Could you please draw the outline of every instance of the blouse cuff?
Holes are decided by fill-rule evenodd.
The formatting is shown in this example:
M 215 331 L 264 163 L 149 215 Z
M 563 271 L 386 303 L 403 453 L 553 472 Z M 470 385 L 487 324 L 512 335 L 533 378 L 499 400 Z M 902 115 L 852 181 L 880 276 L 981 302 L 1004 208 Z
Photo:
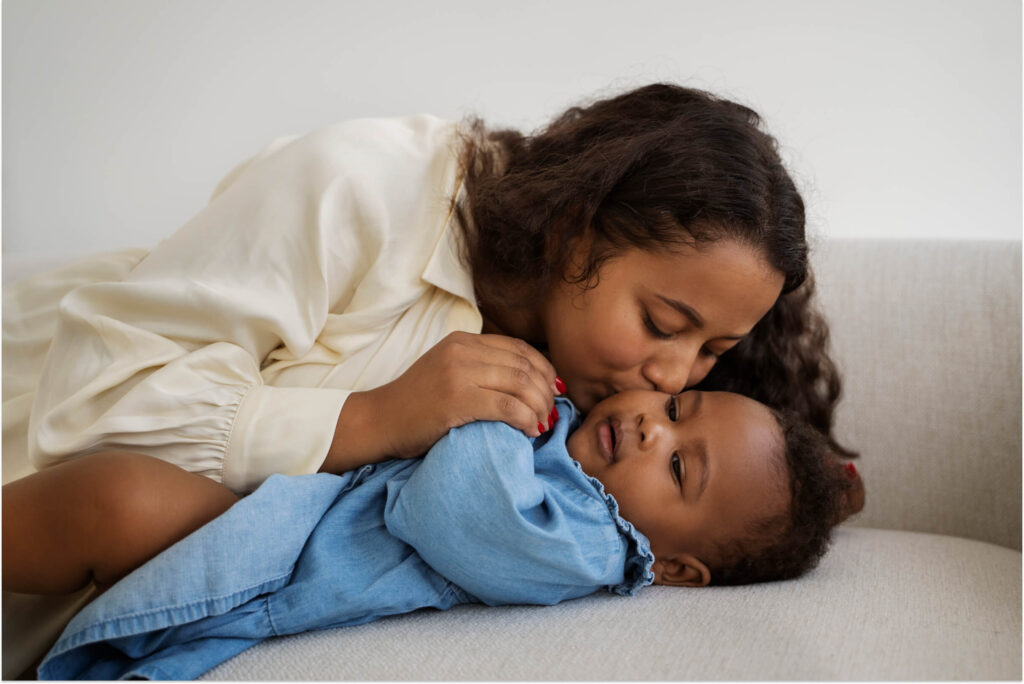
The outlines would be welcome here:
M 258 385 L 251 388 L 241 401 L 224 456 L 222 483 L 236 493 L 250 492 L 273 473 L 297 475 L 317 472 L 326 457 L 334 437 L 338 417 L 350 391 L 337 389 L 276 387 Z

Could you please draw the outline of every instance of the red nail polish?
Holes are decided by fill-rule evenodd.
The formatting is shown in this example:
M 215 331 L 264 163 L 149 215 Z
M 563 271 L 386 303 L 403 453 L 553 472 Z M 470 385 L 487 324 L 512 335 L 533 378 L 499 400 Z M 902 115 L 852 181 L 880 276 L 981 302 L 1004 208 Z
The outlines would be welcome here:
M 553 409 L 552 414 L 553 414 L 554 422 L 557 422 L 559 418 L 559 413 L 556 405 Z
M 849 462 L 845 464 L 844 468 L 847 475 L 850 479 L 855 479 L 858 475 L 857 469 L 854 464 Z
M 549 414 L 548 419 L 547 427 L 549 429 L 553 428 L 554 424 L 554 418 L 553 414 Z
M 546 430 L 545 426 L 540 422 L 538 422 L 537 426 L 540 433 L 543 434 Z
M 556 376 L 555 381 L 555 386 L 557 390 L 560 394 L 564 394 L 566 391 L 566 386 L 564 382 L 561 378 Z

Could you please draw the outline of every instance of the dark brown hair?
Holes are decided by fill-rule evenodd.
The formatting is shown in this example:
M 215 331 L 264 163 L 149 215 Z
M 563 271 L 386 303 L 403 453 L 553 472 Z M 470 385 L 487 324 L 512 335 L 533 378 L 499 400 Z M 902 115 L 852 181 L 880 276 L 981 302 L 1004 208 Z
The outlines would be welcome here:
M 571 245 L 581 237 L 593 238 L 589 261 L 577 281 L 593 283 L 604 260 L 619 250 L 632 247 L 650 250 L 732 239 L 757 249 L 785 277 L 782 297 L 746 339 L 722 357 L 700 388 L 738 391 L 776 409 L 794 409 L 827 435 L 831 435 L 834 406 L 840 394 L 840 378 L 826 351 L 827 327 L 810 303 L 812 294 L 803 201 L 780 160 L 775 139 L 761 130 L 759 117 L 752 109 L 698 90 L 670 84 L 653 84 L 582 107 L 571 107 L 542 130 L 529 136 L 513 130 L 489 131 L 479 119 L 468 122 L 463 163 L 467 201 L 455 207 L 467 238 L 467 253 L 480 306 L 535 307 L 557 279 L 566 277 Z
M 828 548 L 832 530 L 849 512 L 843 508 L 855 484 L 852 476 L 845 471 L 825 437 L 796 413 L 787 412 L 773 412 L 782 430 L 784 447 L 777 456 L 782 463 L 789 495 L 787 511 L 753 523 L 745 537 L 719 546 L 715 559 L 708 563 L 712 585 L 731 585 L 792 579 L 815 567 Z

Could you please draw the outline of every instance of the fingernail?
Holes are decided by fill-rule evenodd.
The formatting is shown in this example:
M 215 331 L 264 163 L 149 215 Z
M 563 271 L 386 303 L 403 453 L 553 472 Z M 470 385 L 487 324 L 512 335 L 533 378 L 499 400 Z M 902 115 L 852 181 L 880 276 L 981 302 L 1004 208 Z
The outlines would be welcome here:
M 564 382 L 561 378 L 556 376 L 555 381 L 555 386 L 557 390 L 560 394 L 564 394 L 566 391 L 566 386 Z
M 557 422 L 559 418 L 559 413 L 557 407 L 556 405 L 552 410 L 554 421 Z
M 548 416 L 548 429 L 549 429 L 553 428 L 555 420 L 555 418 L 553 412 Z
M 850 479 L 854 479 L 858 476 L 858 472 L 854 464 L 849 462 L 845 464 L 844 468 L 847 475 Z
M 539 433 L 543 434 L 546 430 L 545 426 L 540 422 L 539 421 L 537 425 L 539 432 Z

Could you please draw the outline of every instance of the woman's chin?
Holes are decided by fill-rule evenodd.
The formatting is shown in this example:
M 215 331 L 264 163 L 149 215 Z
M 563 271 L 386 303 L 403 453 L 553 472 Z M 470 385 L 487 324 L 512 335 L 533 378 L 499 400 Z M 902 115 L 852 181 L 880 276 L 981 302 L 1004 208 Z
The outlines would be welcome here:
M 586 387 L 582 392 L 576 392 L 572 386 L 567 386 L 566 395 L 576 408 L 584 415 L 590 411 L 601 399 L 592 392 L 586 391 Z

